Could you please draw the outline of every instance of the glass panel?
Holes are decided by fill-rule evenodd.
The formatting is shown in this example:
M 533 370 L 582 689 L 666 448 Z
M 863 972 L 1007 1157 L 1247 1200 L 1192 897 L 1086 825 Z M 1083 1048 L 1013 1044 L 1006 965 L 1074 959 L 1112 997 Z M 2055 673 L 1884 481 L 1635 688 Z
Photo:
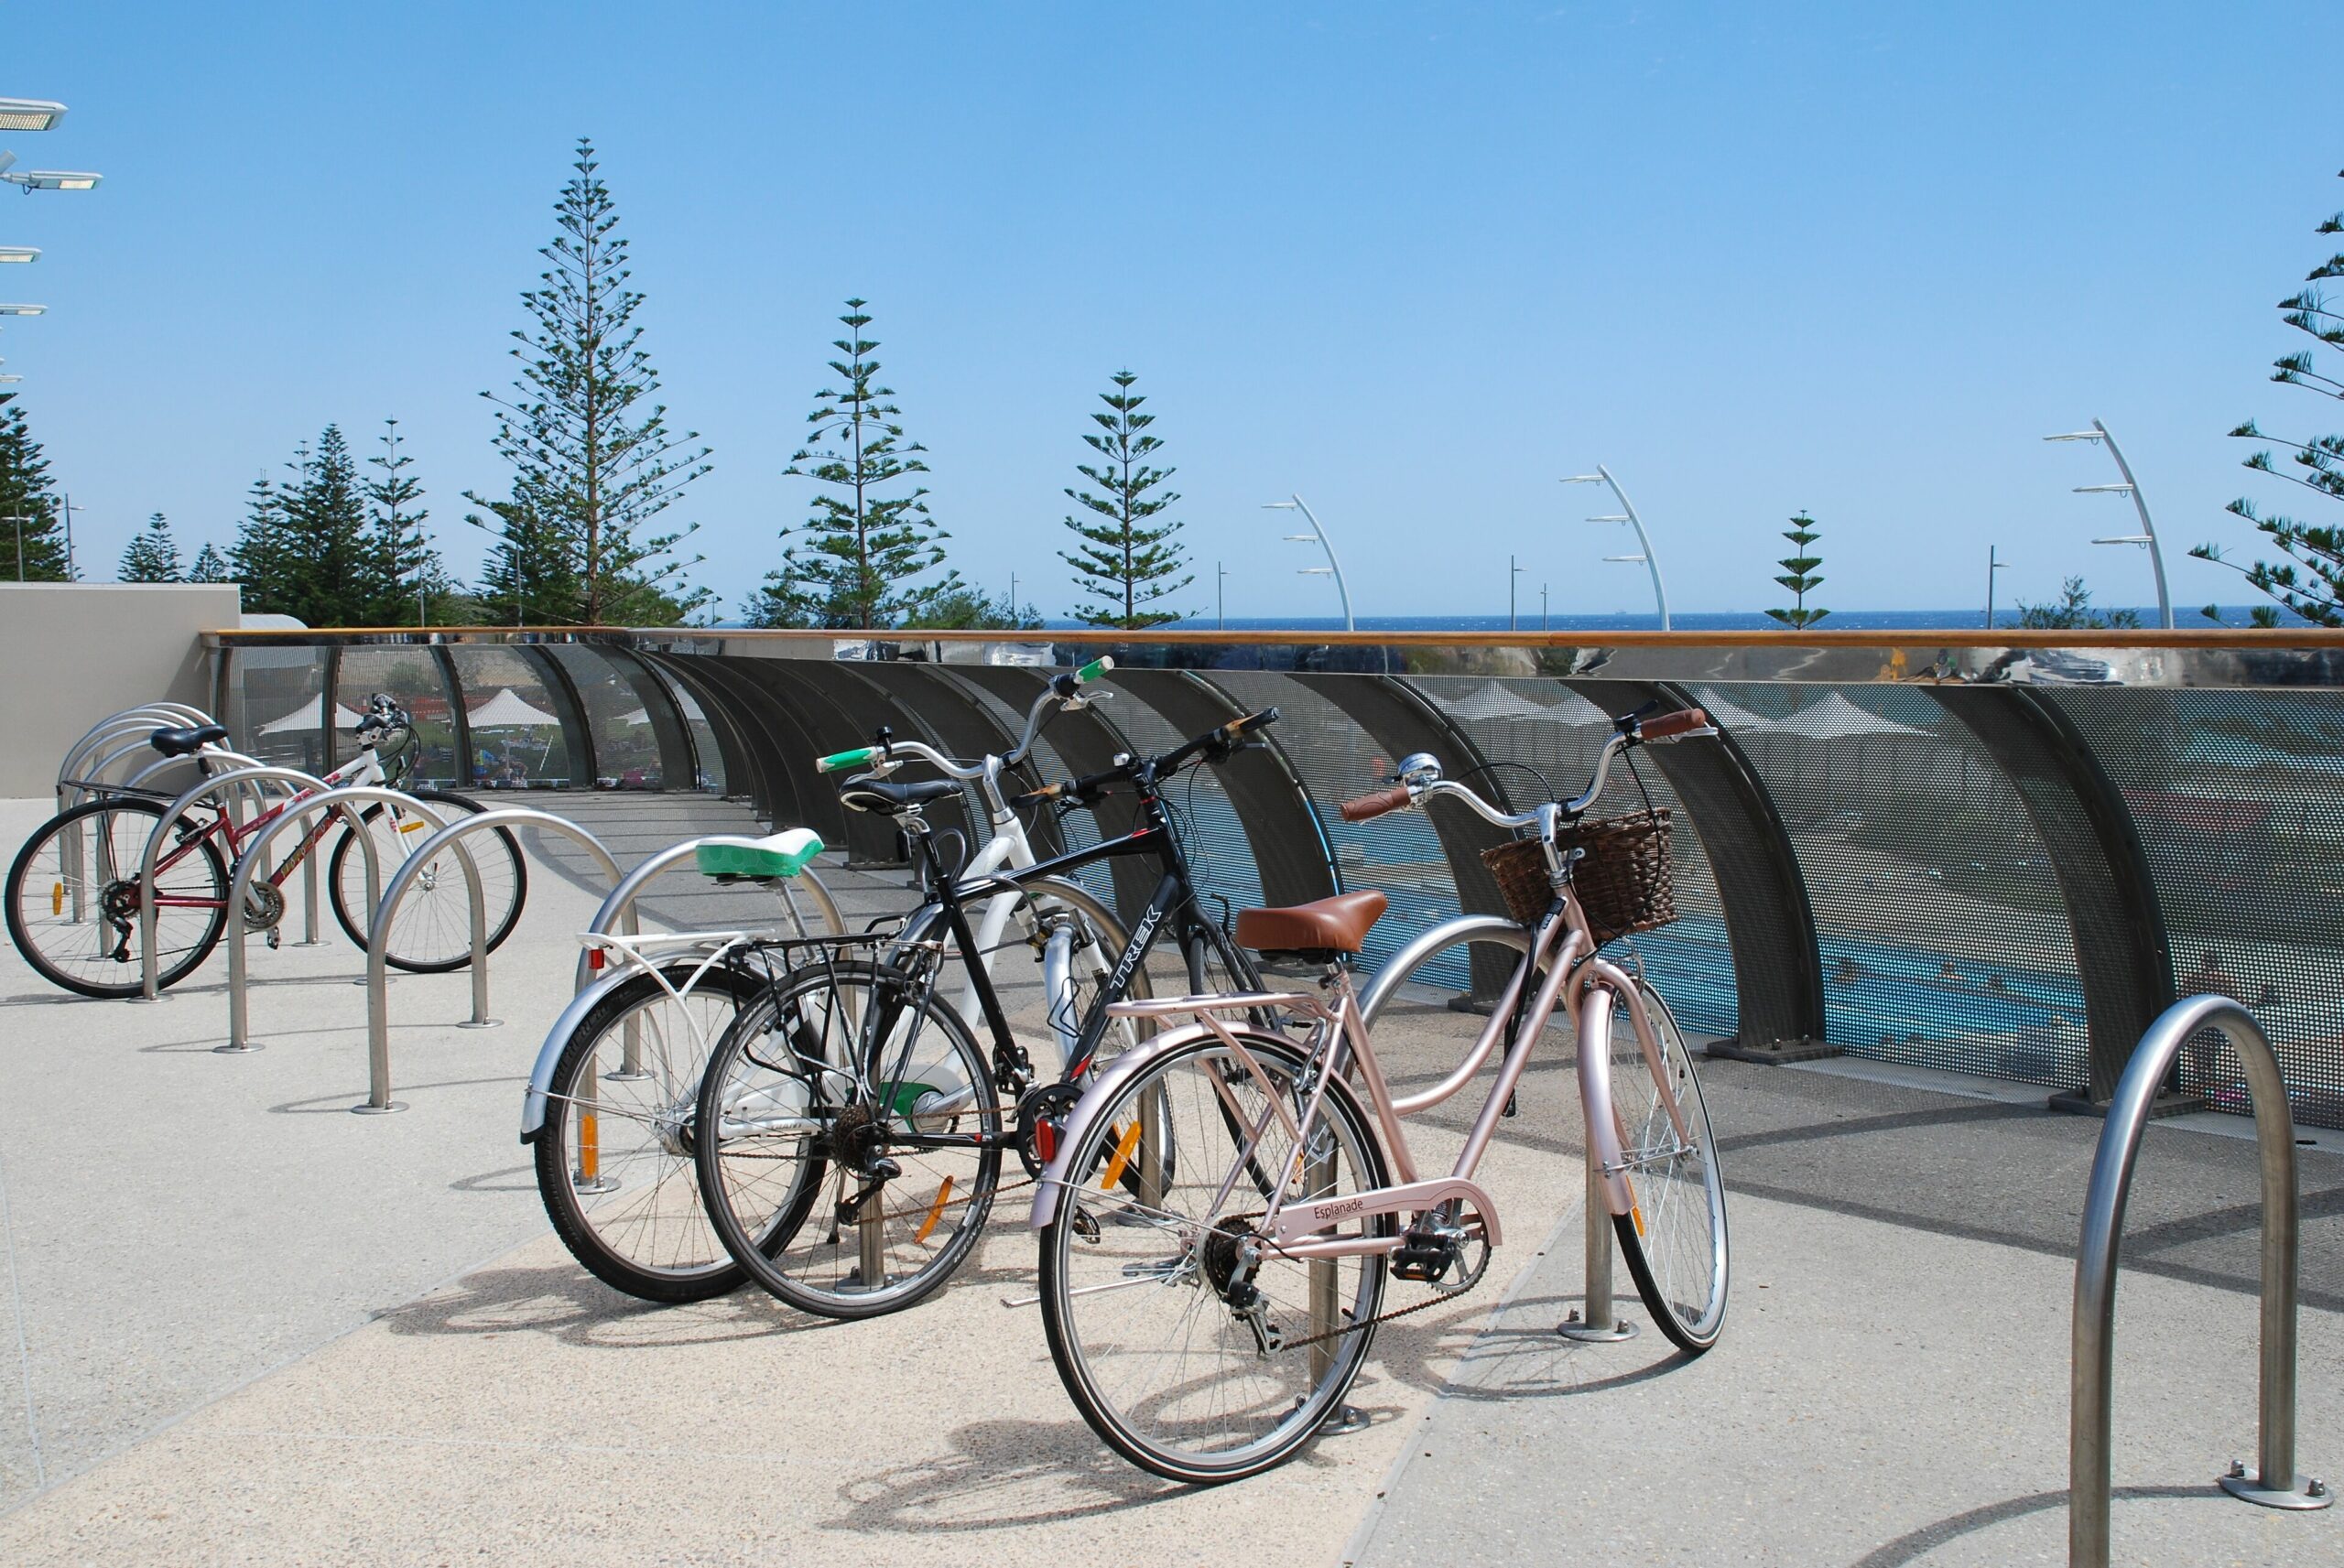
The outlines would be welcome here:
M 583 786 L 582 769 L 569 746 L 560 722 L 561 700 L 548 689 L 537 666 L 515 647 L 461 645 L 450 648 L 471 721 L 472 788 L 502 790 Z
M 1826 1039 L 1848 1054 L 2063 1087 L 2082 1084 L 2087 1075 L 2085 1004 L 2067 911 L 2047 852 L 2015 789 L 1969 729 L 1923 692 L 1886 687 L 1828 687 L 1731 683 L 1696 688 L 1710 717 L 1736 738 L 1773 796 L 1792 839 L 1814 912 L 1825 983 Z
M 260 646 L 236 649 L 228 688 L 227 712 L 221 717 L 237 749 L 265 763 L 320 774 L 331 767 L 324 741 L 321 703 L 326 649 Z
M 543 648 L 569 676 L 587 716 L 597 774 L 593 785 L 602 789 L 657 790 L 663 787 L 663 760 L 651 711 L 611 662 L 586 646 L 553 644 Z
M 439 663 L 429 647 L 353 646 L 342 649 L 339 663 L 334 719 L 337 760 L 346 761 L 357 755 L 352 734 L 370 698 L 377 693 L 388 694 L 411 714 L 418 744 L 407 783 L 447 788 L 459 787 L 459 772 L 451 699 Z

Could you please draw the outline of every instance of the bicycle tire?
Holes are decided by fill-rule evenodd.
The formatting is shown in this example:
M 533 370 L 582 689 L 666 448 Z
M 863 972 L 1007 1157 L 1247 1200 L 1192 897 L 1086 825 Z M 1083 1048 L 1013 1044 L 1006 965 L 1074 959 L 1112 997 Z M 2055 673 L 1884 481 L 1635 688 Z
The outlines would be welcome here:
M 1003 1119 L 990 1064 L 954 1007 L 898 967 L 858 961 L 808 964 L 767 989 L 732 1024 L 711 1052 L 696 1104 L 695 1159 L 703 1205 L 721 1240 L 751 1279 L 790 1307 L 833 1319 L 862 1319 L 909 1308 L 946 1282 L 979 1240 L 998 1185 Z M 835 1092 L 836 1064 L 842 1050 L 863 1048 L 845 1036 L 865 1017 L 879 1019 L 881 1072 L 891 1072 L 903 1052 L 899 1018 L 937 1033 L 943 1051 L 917 1044 L 893 1106 L 864 1105 Z M 967 1108 L 928 1119 L 987 1138 L 982 1146 L 917 1151 L 884 1137 L 913 1123 L 918 1091 L 949 1094 L 969 1090 Z M 863 1187 L 852 1199 L 862 1221 L 848 1217 L 850 1171 L 833 1147 L 849 1112 L 879 1130 L 871 1152 L 896 1161 L 901 1175 Z M 809 1236 L 805 1231 L 826 1191 L 834 1186 L 835 1214 Z M 876 1286 L 862 1281 L 864 1260 L 875 1259 Z M 938 1246 L 929 1238 L 949 1218 L 950 1230 Z
M 549 1219 L 567 1249 L 593 1276 L 627 1295 L 665 1304 L 706 1300 L 735 1291 L 747 1278 L 707 1222 L 686 1127 L 673 1125 L 676 1108 L 694 1108 L 707 1051 L 697 1047 L 691 1009 L 711 1005 L 735 1012 L 765 989 L 757 978 L 720 965 L 700 974 L 695 962 L 663 966 L 666 987 L 653 974 L 638 973 L 617 984 L 581 1021 L 563 1047 L 549 1080 L 546 1121 L 533 1147 L 537 1185 Z M 617 1032 L 631 1020 L 637 1025 L 640 1079 L 624 1080 L 626 1109 L 614 1109 L 611 1088 L 621 1080 L 602 1071 Z M 613 1154 L 606 1133 L 613 1119 L 644 1130 L 639 1148 Z M 581 1086 L 590 1067 L 596 1080 L 590 1095 Z M 668 988 L 686 993 L 679 1004 Z
M 1047 1340 L 1062 1384 L 1091 1429 L 1123 1458 L 1158 1476 L 1191 1485 L 1217 1485 L 1259 1474 L 1296 1455 L 1340 1406 L 1371 1349 L 1387 1269 L 1381 1252 L 1317 1262 L 1269 1254 L 1250 1280 L 1281 1343 L 1267 1349 L 1236 1310 L 1236 1298 L 1208 1276 L 1215 1235 L 1235 1237 L 1260 1184 L 1206 1150 L 1233 1141 L 1224 1114 L 1229 1090 L 1238 1087 L 1267 1104 L 1250 1071 L 1216 1035 L 1175 1045 L 1112 1089 L 1067 1155 L 1059 1208 L 1041 1235 L 1040 1285 Z M 1385 1159 L 1370 1118 L 1345 1083 L 1329 1084 L 1310 1148 L 1325 1138 L 1318 1197 L 1387 1185 Z M 1145 1160 L 1146 1122 L 1117 1110 L 1153 1104 L 1173 1108 L 1158 1123 L 1163 1143 L 1182 1145 L 1179 1173 L 1163 1179 L 1154 1205 L 1130 1200 L 1121 1176 L 1133 1159 Z M 1232 1032 L 1290 1102 L 1310 1056 L 1305 1045 L 1240 1024 Z M 1282 1170 L 1297 1152 L 1291 1136 L 1273 1129 L 1261 1145 L 1241 1147 L 1227 1157 L 1252 1170 Z M 1229 1443 L 1175 1444 L 1169 1433 L 1202 1431 L 1211 1422 Z M 1361 1236 L 1391 1236 L 1394 1217 L 1377 1214 L 1358 1219 Z M 1318 1338 L 1336 1312 L 1356 1325 Z
M 448 906 L 431 923 L 449 938 L 430 952 L 401 951 L 397 934 L 385 954 L 389 967 L 414 973 L 444 973 L 466 968 L 470 964 L 469 904 L 462 871 L 451 849 L 442 852 L 447 861 L 444 888 L 412 886 L 399 911 L 402 922 L 407 922 L 421 900 L 444 897 Z M 487 835 L 471 834 L 463 840 L 482 877 L 488 950 L 494 951 L 511 935 L 525 904 L 527 892 L 526 861 L 514 835 L 499 827 Z M 345 826 L 336 836 L 328 868 L 329 889 L 335 919 L 350 940 L 363 950 L 367 946 L 374 912 L 354 913 L 351 901 L 364 902 L 364 865 L 353 831 Z M 428 804 L 445 807 L 451 823 L 458 815 L 475 815 L 485 809 L 479 802 L 454 793 L 425 788 L 408 792 Z M 380 855 L 379 871 L 385 884 L 404 856 Z M 371 833 L 385 808 L 378 802 L 361 813 Z
M 146 843 L 167 806 L 142 799 L 113 797 L 85 802 L 50 818 L 28 838 L 11 864 L 5 889 L 6 926 L 17 950 L 34 970 L 55 986 L 92 998 L 120 999 L 142 994 L 143 979 L 135 919 L 126 928 L 101 918 L 97 903 L 107 887 L 137 881 Z M 157 915 L 158 989 L 168 989 L 199 968 L 215 948 L 225 928 L 230 872 L 212 834 L 193 839 L 193 856 L 182 859 L 163 887 L 216 902 L 200 920 Z M 64 834 L 78 826 L 89 874 L 66 869 Z M 87 940 L 86 973 L 65 968 L 61 943 L 74 945 L 77 931 Z M 66 919 L 64 903 L 79 881 L 84 919 Z M 93 977 L 117 968 L 127 978 L 110 981 Z M 32 884 L 43 876 L 50 883 L 47 892 Z M 102 946 L 99 939 L 111 932 L 111 946 Z M 44 853 L 56 863 L 44 872 Z
M 1613 1103 L 1634 1147 L 1622 1148 L 1633 1195 L 1631 1214 L 1614 1217 L 1614 1227 L 1629 1272 L 1650 1315 L 1666 1338 L 1688 1355 L 1699 1355 L 1715 1345 L 1722 1330 L 1730 1283 L 1730 1251 L 1724 1194 L 1716 1145 L 1690 1053 L 1667 1005 L 1648 982 L 1639 979 L 1637 988 L 1661 1037 L 1661 1055 L 1691 1138 L 1682 1151 L 1659 1162 L 1649 1152 L 1662 1141 L 1676 1150 L 1674 1124 L 1666 1116 L 1631 1025 L 1613 1033 Z

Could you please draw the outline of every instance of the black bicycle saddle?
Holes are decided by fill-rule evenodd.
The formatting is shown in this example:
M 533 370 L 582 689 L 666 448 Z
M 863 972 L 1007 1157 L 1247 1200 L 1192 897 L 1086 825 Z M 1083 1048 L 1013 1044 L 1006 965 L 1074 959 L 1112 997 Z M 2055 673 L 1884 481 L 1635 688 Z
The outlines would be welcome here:
M 176 757 L 188 755 L 209 744 L 226 742 L 229 731 L 222 726 L 212 724 L 199 727 L 160 729 L 150 734 L 150 744 L 154 750 L 167 756 Z
M 894 816 L 928 802 L 957 795 L 960 786 L 952 780 L 934 780 L 913 783 L 893 783 L 878 779 L 862 778 L 849 781 L 841 790 L 841 803 L 851 809 Z

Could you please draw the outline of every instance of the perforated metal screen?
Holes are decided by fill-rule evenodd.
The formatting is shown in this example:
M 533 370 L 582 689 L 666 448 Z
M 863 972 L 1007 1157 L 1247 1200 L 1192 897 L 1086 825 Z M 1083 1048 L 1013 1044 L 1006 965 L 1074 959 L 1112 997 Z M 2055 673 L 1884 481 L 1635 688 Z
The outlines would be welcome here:
M 2105 689 L 2057 693 L 2054 697 L 2121 792 L 2153 871 L 2179 995 L 2208 991 L 2232 995 L 2252 1009 L 2280 1054 L 2298 1120 L 2344 1127 L 2344 692 Z M 2211 1033 L 2183 1053 L 2182 1087 L 2229 1110 L 2249 1110 L 2238 1062 Z

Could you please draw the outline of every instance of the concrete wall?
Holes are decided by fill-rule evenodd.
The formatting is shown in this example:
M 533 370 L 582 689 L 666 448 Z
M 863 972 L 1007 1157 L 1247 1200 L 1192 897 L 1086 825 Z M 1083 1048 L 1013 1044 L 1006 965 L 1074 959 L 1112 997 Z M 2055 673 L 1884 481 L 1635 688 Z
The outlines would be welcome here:
M 232 585 L 0 584 L 0 798 L 48 795 L 64 752 L 106 714 L 154 700 L 173 700 L 208 708 L 211 701 L 209 665 L 199 633 L 239 624 L 239 589 Z

